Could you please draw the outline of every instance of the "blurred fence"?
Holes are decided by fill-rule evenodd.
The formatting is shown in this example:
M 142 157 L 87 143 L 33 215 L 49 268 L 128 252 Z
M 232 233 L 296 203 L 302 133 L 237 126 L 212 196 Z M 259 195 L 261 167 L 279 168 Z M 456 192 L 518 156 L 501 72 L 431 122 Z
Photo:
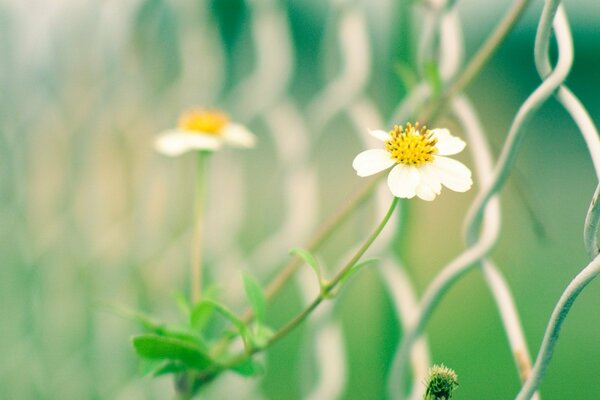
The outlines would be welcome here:
M 128 339 L 136 327 L 100 310 L 103 303 L 116 301 L 174 318 L 172 293 L 186 284 L 193 190 L 191 160 L 166 160 L 154 154 L 151 146 L 155 133 L 170 126 L 181 110 L 197 104 L 219 106 L 256 131 L 261 145 L 251 153 L 222 152 L 215 158 L 210 177 L 206 239 L 208 274 L 230 304 L 241 310 L 243 299 L 239 270 L 250 269 L 264 281 L 271 277 L 291 248 L 306 242 L 315 228 L 358 185 L 350 172 L 350 158 L 362 147 L 365 130 L 419 117 L 439 87 L 449 87 L 464 70 L 464 50 L 458 2 L 263 1 L 219 0 L 197 2 L 160 0 L 43 2 L 5 2 L 0 8 L 1 83 L 0 188 L 1 241 L 0 296 L 0 393 L 7 398 L 114 399 L 162 399 L 171 396 L 170 382 L 140 380 Z M 478 184 L 466 231 L 467 250 L 442 269 L 420 300 L 406 257 L 398 257 L 409 241 L 398 236 L 409 232 L 403 219 L 381 237 L 370 253 L 382 256 L 378 281 L 367 286 L 388 292 L 371 302 L 387 302 L 383 322 L 372 319 L 368 333 L 392 338 L 362 338 L 368 346 L 380 341 L 378 349 L 386 354 L 364 358 L 377 365 L 364 366 L 353 351 L 348 319 L 333 303 L 325 304 L 296 338 L 275 356 L 268 356 L 269 374 L 260 382 L 227 375 L 207 389 L 209 398 L 401 398 L 410 357 L 413 375 L 411 399 L 422 397 L 424 375 L 433 358 L 423 332 L 442 295 L 468 271 L 479 266 L 498 306 L 516 368 L 510 375 L 513 386 L 531 375 L 527 344 L 508 285 L 489 255 L 499 237 L 501 216 L 498 196 L 514 163 L 526 122 L 553 93 L 571 115 L 585 139 L 596 173 L 600 177 L 600 143 L 595 125 L 577 98 L 563 84 L 573 61 L 570 27 L 558 2 L 548 1 L 540 20 L 534 58 L 543 82 L 520 107 L 496 164 L 493 160 L 486 135 L 471 100 L 460 92 L 448 102 L 449 115 L 441 121 L 467 137 Z M 366 227 L 386 211 L 389 193 L 382 187 L 375 199 L 321 254 L 331 263 L 347 255 L 361 238 Z M 300 303 L 310 301 L 316 290 L 302 270 L 284 309 L 275 310 L 273 320 L 281 324 Z M 585 242 L 591 257 L 597 257 L 598 206 L 591 206 L 586 223 Z M 549 54 L 552 20 L 558 48 L 558 61 L 552 69 Z M 468 201 L 452 197 L 454 209 L 465 211 Z M 592 279 L 598 266 L 590 263 L 585 283 Z M 552 352 L 552 338 L 546 339 L 543 350 Z M 545 371 L 538 361 L 533 380 Z M 435 208 L 432 220 L 448 212 Z M 414 207 L 403 211 L 403 218 L 414 212 Z

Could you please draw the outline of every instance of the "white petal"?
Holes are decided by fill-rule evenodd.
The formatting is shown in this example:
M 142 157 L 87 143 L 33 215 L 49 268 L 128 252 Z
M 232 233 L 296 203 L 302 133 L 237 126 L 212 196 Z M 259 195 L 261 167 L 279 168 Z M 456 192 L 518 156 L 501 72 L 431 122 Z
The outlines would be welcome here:
M 420 182 L 420 175 L 416 167 L 402 164 L 397 164 L 390 172 L 388 176 L 388 185 L 393 195 L 402 198 L 411 198 L 415 196 L 417 187 Z
M 386 141 L 390 139 L 390 136 L 388 132 L 381 130 L 369 130 L 369 133 L 374 137 L 379 140 L 384 141 Z
M 431 164 L 424 164 L 418 168 L 421 176 L 421 183 L 431 188 L 435 193 L 439 195 L 442 188 L 440 180 L 436 171 Z
M 209 135 L 197 133 L 189 133 L 179 130 L 173 130 L 162 134 L 155 140 L 155 149 L 159 152 L 168 156 L 177 156 L 192 150 L 215 150 L 219 148 L 222 142 L 216 137 Z
M 249 131 L 246 127 L 240 124 L 230 123 L 223 128 L 222 134 L 224 141 L 234 146 L 239 147 L 249 148 L 254 147 L 256 142 L 256 138 L 254 134 Z
M 465 148 L 466 144 L 463 140 L 455 136 L 451 135 L 447 129 L 432 129 L 432 135 L 438 140 L 436 145 L 439 155 L 451 155 L 456 154 L 460 152 Z
M 422 199 L 428 201 L 433 201 L 437 195 L 435 191 L 429 186 L 425 184 L 421 181 L 421 183 L 417 186 L 416 191 L 417 196 Z
M 367 150 L 360 153 L 354 158 L 352 165 L 358 176 L 364 177 L 372 175 L 391 167 L 395 162 L 386 150 L 382 149 L 370 149 L 372 150 Z
M 438 177 L 443 185 L 454 191 L 460 192 L 464 192 L 470 189 L 472 185 L 471 172 L 465 165 L 455 160 L 445 157 L 435 156 L 432 165 Z

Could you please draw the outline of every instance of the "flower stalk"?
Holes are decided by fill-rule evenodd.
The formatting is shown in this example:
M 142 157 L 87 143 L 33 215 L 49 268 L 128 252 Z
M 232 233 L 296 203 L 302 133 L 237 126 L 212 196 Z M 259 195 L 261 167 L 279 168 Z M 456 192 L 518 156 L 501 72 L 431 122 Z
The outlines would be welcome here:
M 200 301 L 201 297 L 203 275 L 202 266 L 202 247 L 204 210 L 205 194 L 205 190 L 207 171 L 208 158 L 211 153 L 207 151 L 199 151 L 196 156 L 196 166 L 195 189 L 194 198 L 195 202 L 194 211 L 194 221 L 192 245 L 191 258 L 191 298 L 192 304 L 196 304 Z
M 281 339 L 303 322 L 324 300 L 328 299 L 344 278 L 349 274 L 352 269 L 359 261 L 383 230 L 390 219 L 399 201 L 400 198 L 394 197 L 387 212 L 379 224 L 353 256 L 326 286 L 322 290 L 316 298 L 301 312 L 280 329 L 274 333 L 265 346 L 261 348 L 254 348 L 234 358 L 219 369 L 226 369 L 231 368 L 245 361 L 257 352 L 262 351 L 266 349 Z

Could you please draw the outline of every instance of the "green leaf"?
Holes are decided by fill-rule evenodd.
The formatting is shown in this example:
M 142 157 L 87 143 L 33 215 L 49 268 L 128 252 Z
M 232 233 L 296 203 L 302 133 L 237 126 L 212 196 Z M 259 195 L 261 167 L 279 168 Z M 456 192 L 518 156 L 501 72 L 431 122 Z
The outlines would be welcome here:
M 175 361 L 168 361 L 151 359 L 141 358 L 139 360 L 139 368 L 142 375 L 143 376 L 151 375 L 155 377 L 163 376 L 163 375 L 182 372 L 188 369 L 185 364 Z
M 158 369 L 162 367 L 164 363 L 162 360 L 156 360 L 143 358 L 139 358 L 138 370 L 139 370 L 141 376 L 146 376 L 154 373 Z
M 215 309 L 212 305 L 207 303 L 206 300 L 211 300 L 213 303 L 218 295 L 219 289 L 214 286 L 210 286 L 203 291 L 202 301 L 194 306 L 191 310 L 189 314 L 190 324 L 194 329 L 199 330 L 203 329 L 208 322 L 210 318 L 213 314 Z
M 251 334 L 246 324 L 232 311 L 224 305 L 213 300 L 207 299 L 198 303 L 192 312 L 192 325 L 197 327 L 197 320 L 202 318 L 209 311 L 215 311 L 228 320 L 237 328 L 247 349 L 250 345 L 251 341 Z
M 323 291 L 323 287 L 327 284 L 322 276 L 320 264 L 318 262 L 315 256 L 309 251 L 305 249 L 299 248 L 293 248 L 290 252 L 290 254 L 298 257 L 302 259 L 305 263 L 311 267 L 317 276 L 318 281 L 321 291 Z
M 157 360 L 168 360 L 179 361 L 189 367 L 201 370 L 205 369 L 215 364 L 213 360 L 197 346 L 188 341 L 174 338 L 155 335 L 139 335 L 132 338 L 133 346 L 136 352 L 140 357 Z
M 426 80 L 428 81 L 432 89 L 434 97 L 439 97 L 442 92 L 443 84 L 439 69 L 439 67 L 437 63 L 433 61 L 429 61 L 424 63 L 424 72 Z
M 241 363 L 231 368 L 231 370 L 243 376 L 249 377 L 263 374 L 265 370 L 264 366 L 260 363 L 251 358 L 249 358 Z
M 104 307 L 109 311 L 114 313 L 117 315 L 135 322 L 141 325 L 145 329 L 151 332 L 155 332 L 156 333 L 162 331 L 164 328 L 164 324 L 155 319 L 148 315 L 139 311 L 118 305 L 108 304 Z
M 206 324 L 214 312 L 215 309 L 213 305 L 205 301 L 201 302 L 194 307 L 190 314 L 190 323 L 192 327 L 199 330 L 203 329 Z
M 169 374 L 173 374 L 183 372 L 187 369 L 185 365 L 181 363 L 177 362 L 168 362 L 163 364 L 158 368 L 153 371 L 153 376 L 157 377 Z
M 191 306 L 189 302 L 185 296 L 180 292 L 176 292 L 172 295 L 178 307 L 182 313 L 186 318 L 189 318 L 191 311 Z
M 246 294 L 247 297 L 255 314 L 257 322 L 262 322 L 265 320 L 266 308 L 266 299 L 262 288 L 257 280 L 252 276 L 244 272 L 243 277 L 243 281 Z
M 182 327 L 165 325 L 156 333 L 161 336 L 168 337 L 189 342 L 194 345 L 199 347 L 203 351 L 207 351 L 208 347 L 203 338 L 196 333 L 190 330 L 186 327 Z

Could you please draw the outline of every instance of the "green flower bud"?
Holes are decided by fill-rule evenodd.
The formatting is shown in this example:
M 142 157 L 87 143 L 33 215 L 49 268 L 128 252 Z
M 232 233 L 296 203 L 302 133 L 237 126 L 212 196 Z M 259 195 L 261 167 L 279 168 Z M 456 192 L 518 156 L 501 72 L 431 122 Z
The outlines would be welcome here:
M 458 386 L 458 381 L 457 374 L 451 369 L 443 365 L 434 365 L 429 370 L 429 375 L 426 383 L 427 389 L 425 395 L 424 400 L 451 400 L 453 392 Z

